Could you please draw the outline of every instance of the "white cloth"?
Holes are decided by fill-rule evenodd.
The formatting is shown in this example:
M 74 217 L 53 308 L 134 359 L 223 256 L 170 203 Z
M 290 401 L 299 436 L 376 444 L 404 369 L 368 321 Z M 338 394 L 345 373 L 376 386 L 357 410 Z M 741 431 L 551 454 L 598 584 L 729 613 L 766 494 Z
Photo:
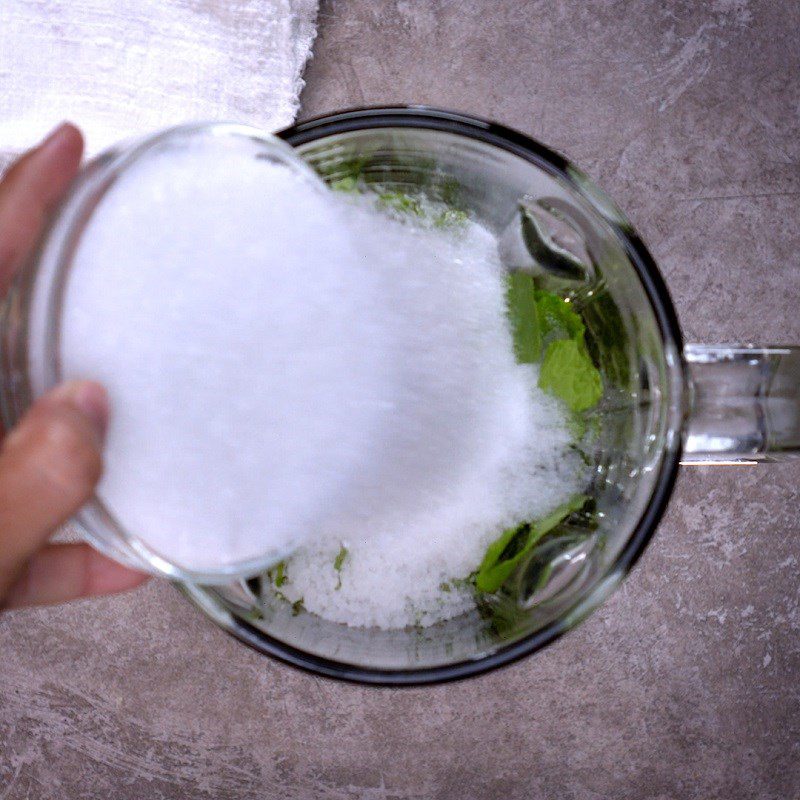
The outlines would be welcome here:
M 272 131 L 293 121 L 303 83 L 301 77 L 316 31 L 317 0 L 0 0 L 0 153 L 29 147 L 65 118 L 75 122 L 85 131 L 90 154 L 129 136 L 181 122 L 218 119 L 248 122 Z
M 271 131 L 291 123 L 296 115 L 303 71 L 315 37 L 318 0 L 0 0 L 0 173 L 14 152 L 30 147 L 65 118 L 78 123 L 87 137 L 87 151 L 92 154 L 121 139 L 181 122 L 218 119 L 252 123 Z M 66 526 L 56 539 L 72 542 L 80 537 Z

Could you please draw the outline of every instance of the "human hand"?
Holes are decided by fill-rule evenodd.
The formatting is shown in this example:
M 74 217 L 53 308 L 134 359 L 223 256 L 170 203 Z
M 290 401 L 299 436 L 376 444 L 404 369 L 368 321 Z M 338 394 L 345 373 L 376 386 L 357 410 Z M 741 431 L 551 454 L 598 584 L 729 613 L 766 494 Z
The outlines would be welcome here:
M 14 429 L 0 441 L 0 607 L 9 608 L 62 602 L 81 597 L 111 593 L 133 588 L 147 579 L 145 575 L 117 564 L 84 544 L 46 544 L 51 533 L 68 519 L 91 497 L 102 470 L 101 448 L 108 417 L 107 395 L 100 385 L 86 381 L 70 381 L 39 399 Z M 78 171 L 83 149 L 82 135 L 73 125 L 63 124 L 40 144 L 13 164 L 0 182 L 0 299 L 6 295 L 14 274 L 34 246 L 49 211 L 59 201 Z

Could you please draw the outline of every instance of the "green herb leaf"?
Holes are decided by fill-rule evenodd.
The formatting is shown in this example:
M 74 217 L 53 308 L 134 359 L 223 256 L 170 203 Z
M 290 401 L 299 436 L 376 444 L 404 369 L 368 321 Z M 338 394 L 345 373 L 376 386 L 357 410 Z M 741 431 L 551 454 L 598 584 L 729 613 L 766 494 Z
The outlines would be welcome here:
M 602 395 L 602 379 L 583 344 L 572 339 L 552 341 L 546 349 L 539 373 L 539 387 L 560 399 L 574 412 L 580 412 L 589 409 L 597 403 Z
M 523 557 L 528 554 L 539 540 L 562 522 L 566 517 L 582 508 L 588 497 L 579 494 L 560 506 L 547 516 L 531 523 L 524 523 L 514 528 L 507 529 L 499 538 L 488 547 L 477 573 L 475 584 L 479 592 L 490 593 L 497 591 L 513 572 Z
M 434 218 L 433 223 L 434 227 L 443 229 L 459 227 L 465 224 L 469 218 L 466 212 L 453 208 L 447 208 L 442 211 Z
M 266 572 L 269 579 L 275 587 L 279 588 L 284 585 L 287 579 L 286 570 L 286 561 L 280 561 Z
M 454 589 L 473 590 L 475 587 L 475 583 L 477 572 L 473 572 L 464 578 L 454 578 L 449 581 Z
M 482 592 L 493 592 L 497 590 L 512 572 L 516 563 L 513 559 L 502 560 L 501 555 L 513 540 L 518 539 L 525 546 L 530 535 L 531 526 L 526 522 L 517 527 L 508 529 L 494 542 L 488 547 L 477 573 L 476 578 L 476 588 Z
M 333 568 L 337 573 L 337 584 L 334 590 L 339 590 L 342 584 L 341 577 L 341 571 L 348 554 L 348 549 L 343 545 L 342 545 L 334 560 Z
M 508 274 L 506 296 L 508 315 L 511 326 L 515 356 L 519 363 L 537 363 L 541 356 L 541 334 L 539 325 L 536 292 L 533 276 L 519 271 Z
M 334 569 L 338 572 L 340 572 L 343 566 L 345 560 L 348 554 L 348 548 L 342 545 L 334 560 Z
M 332 181 L 329 185 L 332 190 L 342 192 L 352 192 L 357 190 L 358 182 L 358 178 L 352 175 L 348 175 L 348 176 Z
M 420 201 L 416 198 L 408 194 L 397 191 L 383 192 L 378 195 L 378 205 L 385 208 L 390 208 L 404 214 L 413 214 L 417 216 L 423 216 L 423 211 Z
M 542 342 L 554 339 L 573 339 L 581 343 L 584 342 L 585 327 L 580 315 L 576 312 L 571 304 L 557 295 L 549 292 L 536 291 L 536 303 L 539 328 Z
M 553 293 L 536 290 L 533 275 L 515 271 L 507 276 L 507 308 L 511 325 L 515 357 L 519 363 L 536 363 L 542 360 L 539 379 L 540 387 L 561 399 L 574 412 L 584 411 L 596 404 L 602 395 L 602 379 L 589 354 L 585 340 L 585 327 L 582 319 L 569 302 Z
M 291 610 L 292 616 L 297 616 L 303 611 L 305 611 L 304 603 L 303 602 L 303 598 L 301 598 L 292 603 Z
M 573 339 L 583 345 L 585 329 L 582 319 L 569 302 L 555 294 L 536 289 L 534 276 L 521 272 L 513 272 L 507 276 L 507 306 L 512 328 L 515 352 L 518 362 L 523 363 L 536 363 L 541 358 L 543 346 L 555 339 Z
M 311 165 L 316 172 L 331 185 L 341 180 L 352 178 L 354 182 L 360 179 L 369 166 L 372 159 L 370 155 L 353 152 L 348 154 L 338 153 L 333 157 L 320 160 L 312 160 Z

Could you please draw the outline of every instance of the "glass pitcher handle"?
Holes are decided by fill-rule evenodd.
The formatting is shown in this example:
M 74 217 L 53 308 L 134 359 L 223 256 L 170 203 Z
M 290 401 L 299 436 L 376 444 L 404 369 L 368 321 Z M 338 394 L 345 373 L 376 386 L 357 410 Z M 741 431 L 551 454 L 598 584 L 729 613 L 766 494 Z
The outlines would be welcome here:
M 762 347 L 746 345 L 707 345 L 689 344 L 683 349 L 689 380 L 689 418 L 684 440 L 683 464 L 740 463 L 800 458 L 800 346 Z

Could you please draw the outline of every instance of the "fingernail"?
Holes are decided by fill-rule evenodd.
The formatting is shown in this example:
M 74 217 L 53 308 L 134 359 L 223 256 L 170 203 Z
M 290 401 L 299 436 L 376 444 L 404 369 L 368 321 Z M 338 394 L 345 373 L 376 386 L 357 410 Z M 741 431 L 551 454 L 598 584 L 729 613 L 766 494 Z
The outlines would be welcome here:
M 51 398 L 58 401 L 65 401 L 71 404 L 89 419 L 101 439 L 105 437 L 108 422 L 109 406 L 107 393 L 102 385 L 89 381 L 68 381 L 52 392 Z
M 55 128 L 44 138 L 39 146 L 39 151 L 48 151 L 52 149 L 57 149 L 61 144 L 65 135 L 74 127 L 71 123 L 64 121 Z

